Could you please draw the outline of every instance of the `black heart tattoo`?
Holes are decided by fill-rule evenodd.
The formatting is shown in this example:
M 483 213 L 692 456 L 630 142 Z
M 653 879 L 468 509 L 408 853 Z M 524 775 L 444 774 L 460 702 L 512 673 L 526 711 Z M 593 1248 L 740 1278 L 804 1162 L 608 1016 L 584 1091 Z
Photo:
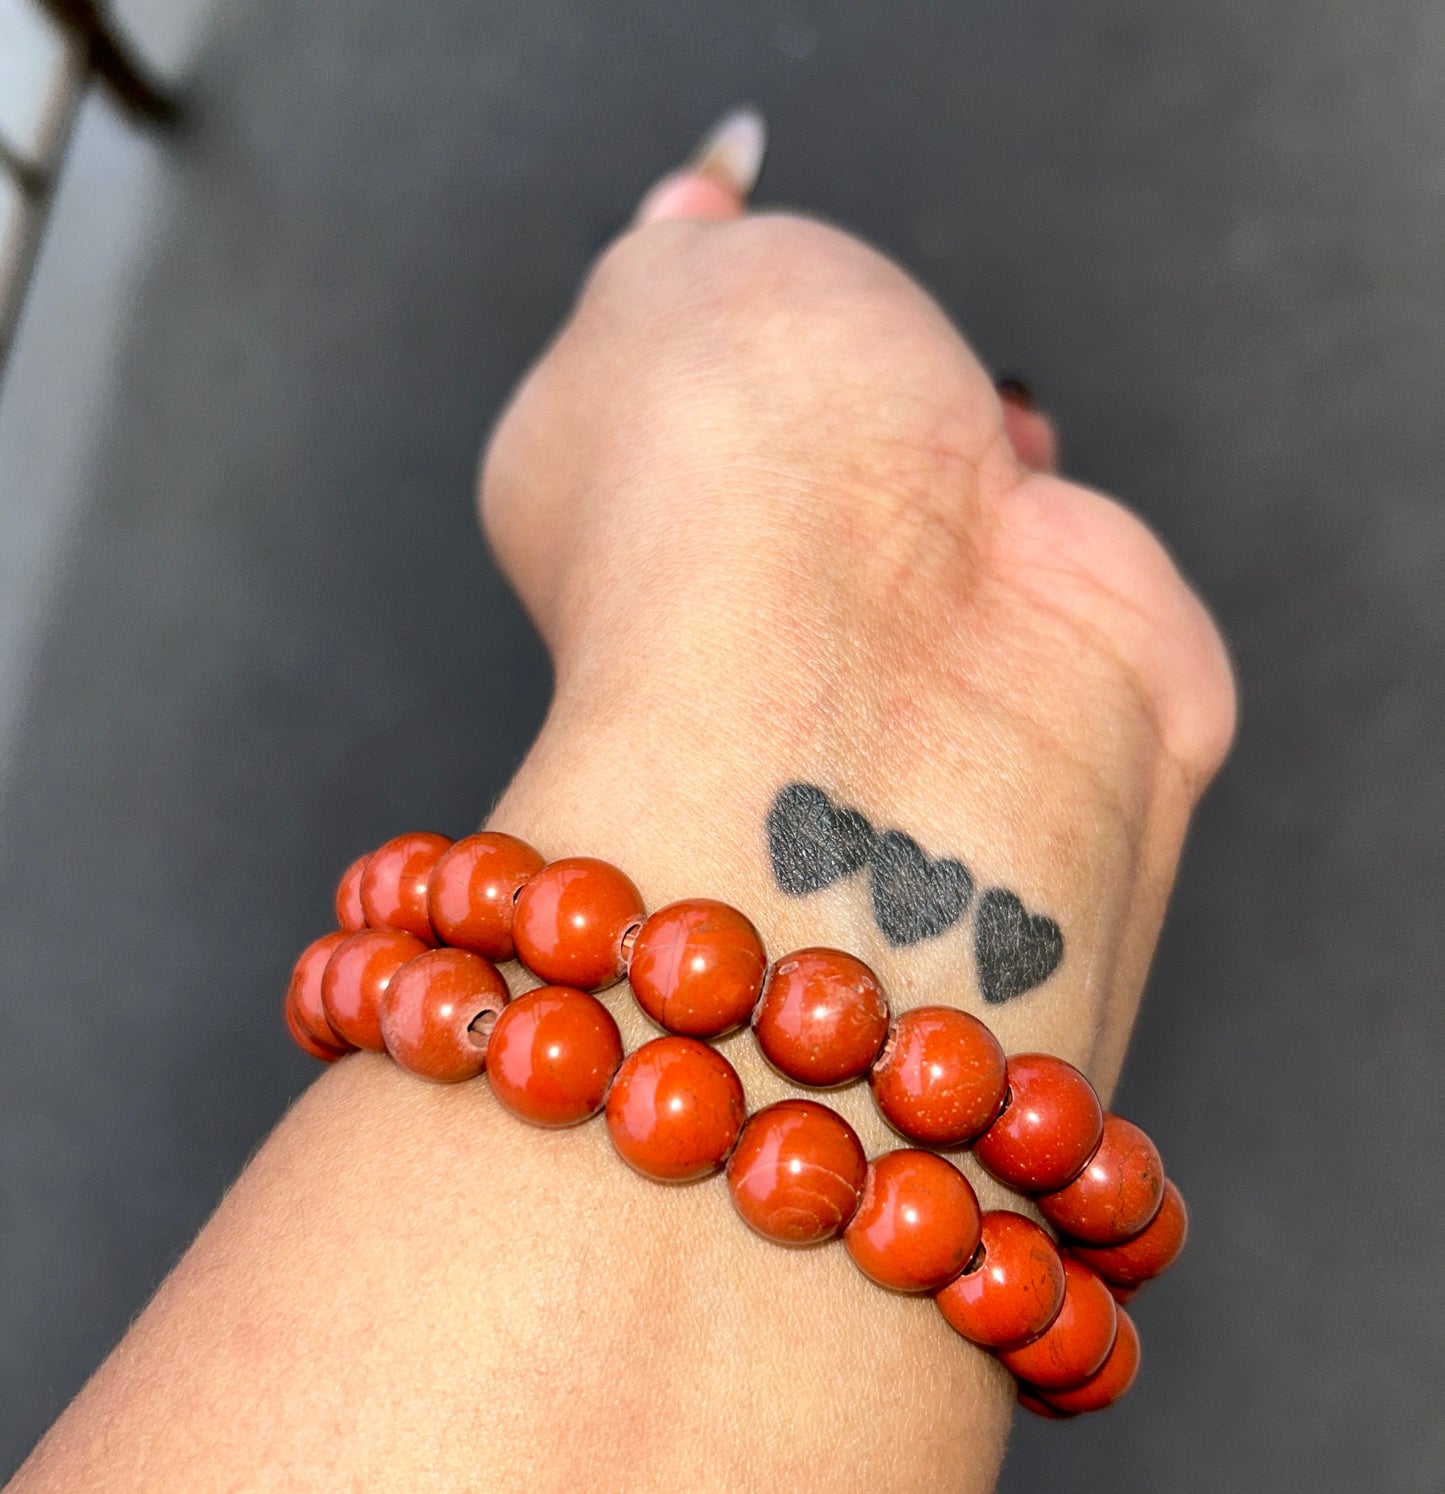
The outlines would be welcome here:
M 930 860 L 913 838 L 900 831 L 888 831 L 876 837 L 869 859 L 873 908 L 878 926 L 893 946 L 904 946 L 945 933 L 963 914 L 973 893 L 973 879 L 964 865 L 955 859 Z
M 982 995 L 988 1004 L 1002 1004 L 1044 982 L 1062 960 L 1064 939 L 1058 924 L 1046 915 L 1028 915 L 1021 901 L 1008 889 L 992 888 L 981 894 L 975 913 L 975 953 Z
M 875 837 L 866 817 L 854 810 L 834 806 L 821 788 L 796 782 L 780 790 L 766 819 L 769 847 L 775 877 L 783 892 L 798 897 L 822 890 L 838 879 L 853 874 L 865 866 Z

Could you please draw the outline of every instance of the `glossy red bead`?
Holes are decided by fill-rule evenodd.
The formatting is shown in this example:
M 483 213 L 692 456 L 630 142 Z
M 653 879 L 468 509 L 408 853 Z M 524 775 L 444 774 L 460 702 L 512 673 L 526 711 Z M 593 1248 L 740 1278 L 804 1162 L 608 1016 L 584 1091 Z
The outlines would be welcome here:
M 432 871 L 428 887 L 427 912 L 432 928 L 443 943 L 476 953 L 494 962 L 514 958 L 513 927 L 515 898 L 522 887 L 545 864 L 540 854 L 520 839 L 498 832 L 484 832 L 459 839 L 442 854 Z
M 620 1033 L 609 1011 L 595 997 L 571 987 L 544 986 L 520 995 L 505 1008 L 495 1022 L 486 1051 L 486 1071 L 494 1094 L 507 1111 L 535 1125 L 554 1128 L 576 1125 L 596 1114 L 602 1107 L 623 1055 Z
M 1030 1053 L 1011 1056 L 1007 1062 L 1007 1094 L 1001 1114 L 974 1144 L 973 1155 L 991 1174 L 1009 1186 L 1025 1192 L 1046 1192 L 1062 1188 L 1080 1173 L 1099 1144 L 1103 1128 L 1103 1110 L 1089 1080 L 1072 1065 L 1048 1055 Z
M 322 977 L 321 991 L 324 1013 L 335 1033 L 356 1047 L 379 1052 L 386 1050 L 380 1023 L 381 997 L 388 983 L 403 964 L 427 950 L 427 945 L 409 933 L 388 929 L 367 929 L 347 936 L 333 949 Z
M 1054 1419 L 1059 1420 L 1070 1419 L 1070 1414 L 1057 1409 L 1039 1396 L 1034 1394 L 1024 1384 L 1019 1384 L 1016 1398 L 1020 1407 L 1044 1419 Z
M 349 1046 L 342 1048 L 323 1043 L 314 1038 L 298 1021 L 293 1004 L 289 999 L 284 1004 L 284 1017 L 291 1039 L 309 1056 L 323 1062 L 332 1063 L 354 1050 Z
M 338 883 L 334 900 L 336 918 L 340 929 L 346 932 L 356 932 L 367 926 L 365 913 L 361 900 L 361 882 L 369 855 L 364 855 L 357 858 L 349 865 Z
M 971 1185 L 957 1168 L 932 1152 L 901 1148 L 877 1156 L 869 1166 L 862 1199 L 844 1234 L 844 1244 L 857 1267 L 878 1284 L 903 1292 L 930 1292 L 944 1286 L 966 1266 L 979 1244 L 981 1221 L 977 1200 Z
M 895 1019 L 886 1042 L 868 1077 L 879 1110 L 892 1127 L 910 1139 L 932 1147 L 961 1145 L 982 1133 L 998 1115 L 1006 1093 L 1006 1065 L 1004 1052 L 990 1030 L 974 1016 L 952 1007 L 928 1006 L 911 1009 Z
M 860 960 L 839 950 L 809 947 L 784 956 L 769 971 L 752 1021 L 756 1039 L 765 1057 L 782 1075 L 807 1086 L 830 1087 L 862 1077 L 873 1064 L 888 1034 L 888 1002 L 876 975 Z
M 481 1074 L 491 1025 L 508 1001 L 508 987 L 492 963 L 467 951 L 445 948 L 429 950 L 402 964 L 383 990 L 380 1001 L 380 1028 L 387 1051 L 400 1066 L 421 1077 L 438 1082 L 456 1083 Z
M 1092 1158 L 1075 1180 L 1061 1190 L 1040 1196 L 1036 1201 L 1042 1215 L 1061 1232 L 1089 1245 L 1115 1245 L 1142 1231 L 1159 1210 L 1163 1199 L 1164 1173 L 1158 1151 L 1143 1130 L 1114 1114 L 1106 1114 L 1102 1138 Z
M 651 1019 L 670 1032 L 695 1037 L 715 1037 L 746 1022 L 757 1002 L 766 968 L 765 952 L 758 931 L 744 915 L 726 904 L 707 899 L 694 899 L 672 903 L 649 916 L 638 932 L 629 957 L 628 977 L 638 1003 Z
M 1122 1310 L 1117 1310 L 1117 1330 L 1113 1345 L 1101 1368 L 1081 1385 L 1071 1389 L 1041 1392 L 1041 1399 L 1056 1410 L 1069 1415 L 1100 1411 L 1115 1403 L 1130 1389 L 1137 1375 L 1141 1356 L 1139 1336 L 1130 1316 Z
M 1031 1220 L 1013 1211 L 993 1210 L 982 1215 L 980 1245 L 963 1272 L 934 1296 L 945 1319 L 961 1335 L 980 1346 L 995 1348 L 1013 1346 L 1041 1334 L 1055 1319 L 1063 1303 L 1065 1274 L 1059 1251 L 1046 1233 Z
M 791 1099 L 772 1104 L 749 1117 L 728 1162 L 727 1179 L 733 1203 L 741 1217 L 758 1233 L 779 1243 L 805 1245 L 827 1240 L 839 1234 L 856 1212 L 866 1178 L 867 1162 L 861 1143 L 850 1125 L 833 1110 L 810 1100 Z
M 347 936 L 344 931 L 333 931 L 311 942 L 298 958 L 294 966 L 285 1001 L 286 1020 L 293 1039 L 310 1055 L 323 1061 L 333 1061 L 353 1049 L 353 1045 L 339 1035 L 327 1019 L 322 1002 L 322 982 L 325 969 L 333 952 Z
M 1064 1254 L 1065 1287 L 1063 1304 L 1053 1323 L 1040 1336 L 1023 1345 L 998 1351 L 998 1358 L 1017 1378 L 1043 1391 L 1067 1389 L 1084 1383 L 1101 1367 L 1112 1346 L 1117 1328 L 1117 1306 L 1099 1278 L 1080 1262 Z
M 629 930 L 642 923 L 646 915 L 640 893 L 624 873 L 606 862 L 583 856 L 551 862 L 527 881 L 516 901 L 512 935 L 519 960 L 546 982 L 593 991 L 614 983 L 624 973 L 623 939 Z
M 1168 1268 L 1182 1251 L 1188 1235 L 1188 1214 L 1184 1200 L 1176 1186 L 1165 1178 L 1161 1203 L 1152 1221 L 1139 1233 L 1113 1246 L 1090 1246 L 1078 1241 L 1070 1241 L 1070 1250 L 1101 1277 L 1113 1290 L 1117 1301 L 1119 1289 L 1130 1293 Z
M 686 1037 L 666 1036 L 647 1042 L 627 1057 L 618 1071 L 607 1100 L 606 1115 L 610 1136 L 619 1154 L 639 1172 L 658 1181 L 679 1182 L 705 1176 L 722 1165 L 735 1144 L 746 1115 L 742 1085 L 729 1061 L 704 1043 Z
M 452 842 L 445 836 L 428 832 L 411 832 L 390 839 L 368 857 L 360 881 L 360 898 L 367 925 L 374 929 L 392 929 L 406 932 L 430 945 L 437 942 L 427 911 L 428 885 L 433 868 Z

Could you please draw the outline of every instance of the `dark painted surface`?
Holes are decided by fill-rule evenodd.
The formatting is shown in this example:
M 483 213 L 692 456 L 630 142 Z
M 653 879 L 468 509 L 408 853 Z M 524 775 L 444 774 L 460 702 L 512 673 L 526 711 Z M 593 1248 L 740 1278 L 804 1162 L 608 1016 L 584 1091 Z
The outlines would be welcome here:
M 545 703 L 542 654 L 474 541 L 468 491 L 483 423 L 562 309 L 590 252 L 640 187 L 725 104 L 754 97 L 775 125 L 766 201 L 797 201 L 855 226 L 924 276 L 997 366 L 1025 374 L 1061 420 L 1071 468 L 1128 498 L 1160 528 L 1226 621 L 1243 676 L 1243 738 L 1196 832 L 1124 1088 L 1195 1206 L 1194 1242 L 1170 1284 L 1140 1301 L 1147 1371 L 1128 1405 L 1088 1425 L 1022 1425 L 1003 1481 L 1007 1490 L 1438 1490 L 1445 1486 L 1442 1146 L 1442 920 L 1442 440 L 1445 11 L 1422 0 L 1345 3 L 882 5 L 402 5 L 244 0 L 199 53 L 200 129 L 175 154 L 125 343 L 99 471 L 70 541 L 6 780 L 0 841 L 0 1470 L 10 1467 L 109 1347 L 310 1069 L 285 1043 L 275 1003 L 289 956 L 325 918 L 330 879 L 354 852 L 401 825 L 469 826 L 517 761 Z

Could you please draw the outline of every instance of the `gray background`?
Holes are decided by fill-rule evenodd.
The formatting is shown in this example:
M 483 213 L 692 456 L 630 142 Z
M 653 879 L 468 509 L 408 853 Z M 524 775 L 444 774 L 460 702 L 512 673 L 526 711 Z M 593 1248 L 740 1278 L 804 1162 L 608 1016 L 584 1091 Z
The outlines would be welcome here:
M 523 751 L 545 702 L 544 658 L 474 538 L 469 488 L 487 418 L 561 311 L 587 258 L 645 183 L 732 101 L 757 99 L 775 127 L 764 201 L 799 203 L 856 227 L 924 277 L 996 367 L 1028 377 L 1060 420 L 1072 471 L 1129 499 L 1160 529 L 1224 620 L 1243 681 L 1243 736 L 1193 838 L 1121 1101 L 1153 1131 L 1196 1212 L 1192 1248 L 1169 1283 L 1140 1303 L 1148 1369 L 1126 1405 L 1089 1423 L 1020 1425 L 1003 1482 L 1006 1490 L 1445 1490 L 1441 1013 L 1442 440 L 1445 10 L 1431 0 L 1227 0 L 763 5 L 233 0 L 218 14 L 153 0 L 130 13 L 157 56 L 185 73 L 200 109 L 189 137 L 161 150 L 88 108 L 0 411 L 0 1473 L 12 1466 L 112 1343 L 311 1069 L 286 1043 L 275 1008 L 291 954 L 327 917 L 327 888 L 348 857 L 401 826 L 473 824 Z

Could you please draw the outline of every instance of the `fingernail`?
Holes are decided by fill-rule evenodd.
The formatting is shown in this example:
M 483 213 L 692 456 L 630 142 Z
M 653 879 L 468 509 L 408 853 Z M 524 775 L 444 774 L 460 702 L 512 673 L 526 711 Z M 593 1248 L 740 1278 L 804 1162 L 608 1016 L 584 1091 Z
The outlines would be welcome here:
M 1031 388 L 1027 383 L 1017 377 L 1005 377 L 996 380 L 996 388 L 1000 398 L 1008 401 L 1024 409 L 1031 410 L 1035 408 L 1035 402 Z
M 729 111 L 704 137 L 689 164 L 694 171 L 717 180 L 744 198 L 751 194 L 760 175 L 767 147 L 767 126 L 762 114 L 750 105 Z

